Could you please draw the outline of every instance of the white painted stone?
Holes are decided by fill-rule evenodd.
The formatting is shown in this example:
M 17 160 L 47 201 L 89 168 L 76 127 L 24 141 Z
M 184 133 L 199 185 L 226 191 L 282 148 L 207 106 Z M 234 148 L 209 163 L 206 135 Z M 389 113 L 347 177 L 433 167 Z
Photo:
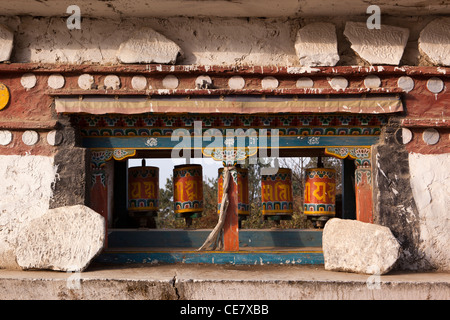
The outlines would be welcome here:
M 342 90 L 347 88 L 348 86 L 348 80 L 341 76 L 339 76 L 332 78 L 329 82 L 330 86 L 335 90 Z
M 29 146 L 32 146 L 36 144 L 39 140 L 39 136 L 38 132 L 30 130 L 23 132 L 22 139 L 23 143 Z
M 418 38 L 419 49 L 422 53 L 426 55 L 431 62 L 437 65 L 450 66 L 450 17 L 443 17 L 435 19 L 431 22 L 421 31 L 419 39 Z
M 450 153 L 440 154 L 429 154 L 409 153 L 408 157 L 409 161 L 410 182 L 414 199 L 418 212 L 417 220 L 420 221 L 419 232 L 420 240 L 418 250 L 423 256 L 427 269 L 431 266 L 440 271 L 450 271 L 450 220 L 448 216 L 450 205 L 450 163 Z
M 37 79 L 35 75 L 32 73 L 25 73 L 21 78 L 21 85 L 26 89 L 30 89 L 34 88 L 37 83 Z
M 324 228 L 322 243 L 325 268 L 326 270 L 351 272 L 367 274 L 384 274 L 390 271 L 400 255 L 400 245 L 396 239 L 392 234 L 389 228 L 379 225 L 352 220 L 334 218 L 327 221 Z
M 440 138 L 440 134 L 439 133 L 436 129 L 432 128 L 430 128 L 423 131 L 422 138 L 425 143 L 429 145 L 433 145 L 437 143 L 438 142 Z
M 163 80 L 163 87 L 167 89 L 175 89 L 178 87 L 179 83 L 179 81 L 177 77 L 173 75 L 167 75 Z M 210 77 L 209 80 L 210 81 L 211 81 Z
M 105 89 L 109 89 L 116 90 L 120 89 L 121 83 L 120 79 L 118 76 L 114 75 L 107 75 L 104 80 L 104 85 Z
M 379 88 L 381 84 L 381 80 L 378 76 L 374 75 L 368 75 L 364 80 L 364 84 L 366 88 Z
M 385 25 L 381 25 L 381 29 L 368 29 L 366 23 L 367 22 L 347 22 L 345 27 L 344 34 L 347 37 L 351 44 L 351 48 L 364 60 L 373 65 L 383 64 L 390 65 L 398 65 L 403 55 L 404 50 L 408 40 L 409 34 L 409 29 Z
M 14 33 L 7 27 L 1 24 L 0 25 L 0 61 L 9 61 L 10 59 L 13 48 L 14 37 Z
M 279 84 L 278 80 L 274 77 L 270 76 L 267 76 L 262 79 L 261 85 L 262 89 L 274 89 L 278 87 L 279 85 Z
M 232 76 L 228 81 L 228 85 L 230 89 L 237 90 L 243 89 L 245 86 L 245 80 L 243 77 L 239 76 Z
M 0 145 L 5 146 L 9 145 L 12 142 L 13 136 L 11 132 L 7 130 L 1 130 L 0 133 Z
M 60 74 L 53 74 L 49 76 L 48 81 L 48 86 L 53 89 L 60 89 L 64 87 L 65 83 L 65 77 Z
M 174 42 L 168 39 L 164 36 L 150 28 L 142 28 L 133 34 L 128 40 L 121 44 L 117 53 L 117 56 L 120 62 L 125 63 L 151 63 L 174 64 L 178 56 L 182 51 L 180 47 Z
M 138 90 L 145 90 L 147 87 L 147 80 L 145 76 L 134 76 L 132 79 L 132 85 L 133 89 Z
M 93 75 L 88 74 L 83 74 L 79 76 L 78 81 L 78 85 L 81 89 L 86 90 L 88 90 L 93 89 L 95 84 Z
M 59 145 L 62 143 L 63 139 L 63 135 L 61 132 L 56 130 L 51 130 L 47 135 L 47 141 L 50 145 L 55 146 Z
M 335 24 L 320 22 L 312 23 L 305 26 L 298 31 L 295 44 L 296 53 L 302 66 L 335 66 L 340 58 L 338 52 L 338 46 Z
M 444 83 L 441 78 L 433 77 L 427 81 L 427 89 L 431 92 L 437 94 L 441 92 L 444 88 Z
M 404 144 L 408 144 L 412 139 L 413 138 L 413 134 L 411 130 L 407 128 L 402 128 L 402 143 Z
M 397 82 L 398 87 L 402 89 L 406 92 L 409 92 L 413 90 L 415 85 L 414 82 L 414 81 L 411 77 L 407 76 L 403 76 L 399 78 Z
M 212 80 L 209 76 L 203 75 L 196 78 L 195 83 L 196 88 L 201 89 L 206 89 L 212 86 Z
M 296 85 L 297 88 L 312 88 L 314 86 L 314 82 L 311 78 L 307 77 L 302 77 L 297 80 Z
M 18 236 L 17 245 L 15 252 L 18 265 L 24 270 L 31 269 L 46 269 L 62 271 L 84 271 L 88 266 L 92 259 L 96 257 L 103 249 L 105 238 L 105 219 L 99 214 L 86 206 L 79 205 L 70 207 L 63 207 L 49 210 L 42 216 L 31 221 L 26 225 L 22 227 Z
M 49 209 L 49 204 L 53 194 L 53 187 L 57 177 L 57 166 L 55 166 L 53 157 L 27 155 L 23 156 L 15 155 L 0 155 L 0 223 L 0 268 L 18 268 L 14 253 L 14 249 L 17 242 L 17 238 L 21 224 L 26 222 L 41 215 Z

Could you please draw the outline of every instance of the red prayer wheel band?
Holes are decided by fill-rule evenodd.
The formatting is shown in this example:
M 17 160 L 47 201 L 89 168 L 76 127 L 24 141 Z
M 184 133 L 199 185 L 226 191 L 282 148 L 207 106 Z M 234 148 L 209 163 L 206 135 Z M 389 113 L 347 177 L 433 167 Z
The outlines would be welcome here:
M 293 205 L 292 182 L 292 173 L 291 169 L 285 168 L 279 168 L 277 173 L 273 175 L 262 175 L 261 180 L 262 214 L 265 215 L 293 215 Z
M 304 214 L 312 216 L 335 216 L 335 197 L 336 183 L 335 181 L 336 173 L 335 169 L 319 168 L 307 169 L 305 175 L 304 207 Z
M 237 173 L 238 191 L 238 215 L 249 215 L 250 211 L 248 181 L 248 169 L 240 168 L 236 168 Z M 219 174 L 218 181 L 218 212 L 220 215 L 220 210 L 223 194 L 223 185 L 224 181 L 223 172 L 223 167 L 218 170 Z
M 146 166 L 142 167 L 133 167 L 128 169 L 128 210 L 133 211 L 158 211 L 159 207 L 159 168 Z
M 174 210 L 176 214 L 191 213 L 198 213 L 203 211 L 203 182 L 202 165 L 181 165 L 175 167 L 173 171 L 174 201 Z

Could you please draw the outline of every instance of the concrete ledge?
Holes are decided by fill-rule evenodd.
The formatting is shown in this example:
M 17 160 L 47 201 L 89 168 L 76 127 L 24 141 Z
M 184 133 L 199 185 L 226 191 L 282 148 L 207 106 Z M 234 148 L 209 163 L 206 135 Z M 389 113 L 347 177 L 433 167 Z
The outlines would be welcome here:
M 450 273 L 390 273 L 379 277 L 340 272 L 325 271 L 323 266 L 311 266 L 299 265 L 294 266 L 278 265 L 250 266 L 173 264 L 167 265 L 129 265 L 125 266 L 94 264 L 81 274 L 45 271 L 22 271 L 0 270 L 0 299 L 7 300 L 179 300 L 305 300 L 320 299 L 355 300 L 403 300 L 450 300 Z

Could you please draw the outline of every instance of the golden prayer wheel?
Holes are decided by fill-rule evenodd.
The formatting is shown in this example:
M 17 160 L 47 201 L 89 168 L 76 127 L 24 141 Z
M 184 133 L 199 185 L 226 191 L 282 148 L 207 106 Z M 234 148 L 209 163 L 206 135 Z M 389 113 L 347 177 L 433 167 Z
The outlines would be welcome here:
M 290 219 L 292 218 L 293 210 L 292 178 L 292 173 L 291 169 L 285 168 L 279 168 L 277 173 L 273 175 L 262 175 L 261 185 L 262 207 L 262 214 L 265 219 L 269 218 L 273 220 Z
M 325 221 L 335 216 L 335 212 L 336 172 L 334 169 L 322 168 L 314 168 L 305 170 L 304 207 L 304 214 L 309 218 L 318 221 Z
M 140 221 L 140 227 L 146 227 L 149 222 L 148 219 L 156 215 L 159 209 L 159 168 L 155 167 L 145 166 L 145 160 L 143 160 L 143 165 L 140 167 L 133 167 L 128 169 L 128 210 L 131 216 Z
M 203 184 L 202 165 L 190 164 L 188 165 L 179 165 L 174 167 L 173 174 L 174 198 L 174 211 L 177 216 L 186 218 L 187 224 L 190 224 L 192 218 L 200 217 L 203 210 Z
M 250 212 L 249 196 L 248 181 L 248 169 L 241 168 L 237 168 L 238 196 L 238 215 L 242 218 L 249 216 Z M 218 212 L 220 215 L 220 211 L 223 194 L 223 185 L 224 181 L 223 172 L 223 167 L 218 170 L 219 177 L 218 178 Z
M 128 211 L 152 211 L 157 212 L 159 208 L 159 168 L 144 166 L 142 167 L 133 167 L 128 169 Z

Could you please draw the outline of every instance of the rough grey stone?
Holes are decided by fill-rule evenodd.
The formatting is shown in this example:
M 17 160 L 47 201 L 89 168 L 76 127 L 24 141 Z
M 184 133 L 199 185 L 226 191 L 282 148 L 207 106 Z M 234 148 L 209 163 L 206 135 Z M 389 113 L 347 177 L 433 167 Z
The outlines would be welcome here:
M 351 48 L 364 60 L 373 65 L 381 64 L 392 65 L 398 65 L 403 55 L 409 36 L 409 29 L 397 27 L 394 26 L 382 25 L 380 29 L 368 29 L 366 23 L 354 22 L 347 22 L 345 27 L 344 34 L 347 37 L 351 44 Z
M 93 258 L 97 256 L 103 248 L 105 239 L 105 220 L 101 215 L 87 207 L 80 205 L 75 206 L 65 207 L 49 210 L 42 216 L 32 220 L 20 230 L 18 237 L 15 253 L 18 265 L 24 270 L 31 269 L 45 269 L 76 272 L 85 270 Z
M 0 25 L 0 61 L 9 61 L 10 59 L 13 48 L 14 35 L 12 31 L 4 25 Z
M 367 274 L 384 274 L 390 271 L 400 255 L 400 245 L 389 229 L 383 226 L 352 220 L 348 220 L 333 218 L 326 223 L 323 233 L 323 250 L 325 266 L 325 270 L 351 272 Z
M 143 28 L 130 37 L 130 39 L 121 44 L 118 51 L 117 56 L 120 62 L 125 63 L 151 63 L 174 64 L 176 61 L 178 55 L 182 52 L 180 47 L 175 43 L 152 29 L 148 28 Z
M 441 17 L 443 18 L 438 18 L 429 23 L 421 32 L 418 42 L 419 44 L 419 50 L 429 58 L 434 64 L 439 65 L 450 66 L 450 55 L 448 54 L 450 50 L 450 17 Z
M 338 52 L 338 46 L 335 26 L 330 23 L 325 23 L 320 22 L 316 23 L 312 23 L 302 28 L 298 31 L 295 46 L 296 53 L 302 66 L 335 66 L 340 58 Z

